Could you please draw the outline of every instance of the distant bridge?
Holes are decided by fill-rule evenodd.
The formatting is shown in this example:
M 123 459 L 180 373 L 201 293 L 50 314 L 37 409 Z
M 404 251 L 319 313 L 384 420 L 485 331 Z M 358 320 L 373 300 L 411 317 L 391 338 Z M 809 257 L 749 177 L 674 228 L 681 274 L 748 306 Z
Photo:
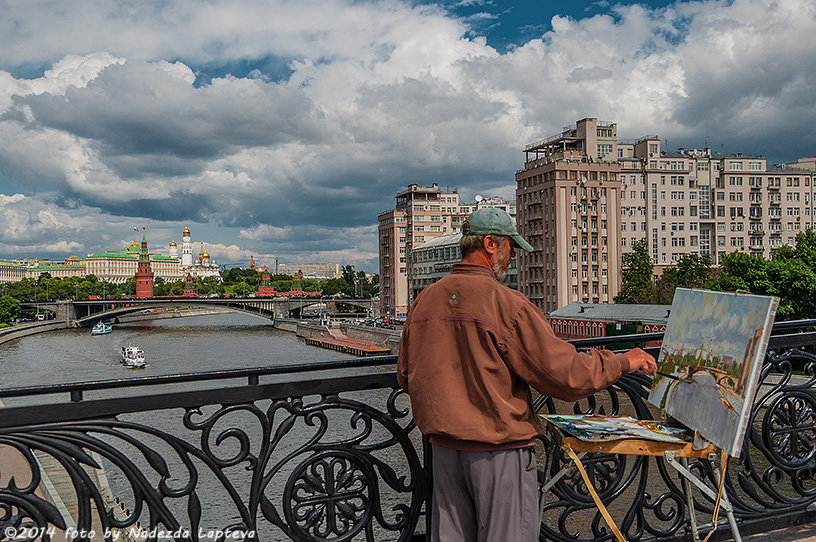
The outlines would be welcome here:
M 24 309 L 44 309 L 55 312 L 57 320 L 73 322 L 80 327 L 89 327 L 101 319 L 111 319 L 152 308 L 177 307 L 215 308 L 245 313 L 267 319 L 290 317 L 299 318 L 305 310 L 325 303 L 327 312 L 336 313 L 336 304 L 341 303 L 358 307 L 370 314 L 377 309 L 374 300 L 366 298 L 276 298 L 266 297 L 244 298 L 204 298 L 179 296 L 163 298 L 115 299 L 95 300 L 62 300 L 43 302 L 23 302 L 19 305 Z

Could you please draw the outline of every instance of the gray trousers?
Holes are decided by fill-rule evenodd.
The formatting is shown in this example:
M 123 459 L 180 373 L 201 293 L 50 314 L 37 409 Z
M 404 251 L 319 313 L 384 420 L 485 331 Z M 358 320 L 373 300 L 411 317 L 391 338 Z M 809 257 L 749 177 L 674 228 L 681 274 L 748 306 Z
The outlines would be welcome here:
M 491 452 L 464 452 L 433 445 L 433 482 L 431 542 L 535 542 L 538 538 L 540 523 L 538 512 L 537 470 L 534 451 L 531 447 Z

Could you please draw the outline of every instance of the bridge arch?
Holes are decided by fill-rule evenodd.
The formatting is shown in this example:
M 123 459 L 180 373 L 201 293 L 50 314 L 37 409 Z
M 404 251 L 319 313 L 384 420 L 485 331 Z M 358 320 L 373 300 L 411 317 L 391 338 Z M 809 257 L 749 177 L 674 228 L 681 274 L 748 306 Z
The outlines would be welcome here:
M 148 308 L 173 308 L 178 306 L 171 304 L 166 305 L 136 306 L 115 307 L 116 308 L 99 311 L 80 318 L 77 318 L 75 322 L 77 327 L 92 327 L 98 320 L 111 320 L 115 321 L 117 317 L 144 311 Z M 275 316 L 274 310 L 265 310 L 252 306 L 247 307 L 231 306 L 218 306 L 216 308 L 233 312 L 247 314 L 269 321 L 274 320 Z M 213 305 L 208 305 L 192 302 L 185 304 L 185 307 L 193 307 L 205 309 L 213 309 Z

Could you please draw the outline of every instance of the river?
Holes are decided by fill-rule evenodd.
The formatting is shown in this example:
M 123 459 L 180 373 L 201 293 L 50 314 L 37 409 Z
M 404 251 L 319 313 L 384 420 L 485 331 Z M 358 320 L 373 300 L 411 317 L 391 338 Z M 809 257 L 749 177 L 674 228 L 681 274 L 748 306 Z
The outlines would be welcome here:
M 9 387 L 109 379 L 262 366 L 347 358 L 352 356 L 307 345 L 292 333 L 274 329 L 268 320 L 242 314 L 225 314 L 141 321 L 114 325 L 113 333 L 91 337 L 89 329 L 69 329 L 47 332 L 0 344 L 0 387 Z M 144 349 L 149 366 L 141 370 L 126 369 L 120 363 L 121 347 L 130 343 L 136 344 Z

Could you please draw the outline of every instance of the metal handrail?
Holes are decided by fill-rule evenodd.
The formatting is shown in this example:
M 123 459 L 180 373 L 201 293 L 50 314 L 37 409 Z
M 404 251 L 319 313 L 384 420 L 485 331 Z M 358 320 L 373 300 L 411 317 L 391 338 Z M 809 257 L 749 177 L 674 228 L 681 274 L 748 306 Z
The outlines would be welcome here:
M 311 372 L 373 366 L 396 363 L 396 356 L 374 356 L 344 360 L 334 360 L 261 367 L 219 370 L 117 379 L 54 384 L 35 386 L 25 386 L 0 389 L 0 398 L 38 395 L 71 392 L 132 387 L 236 378 L 252 378 L 261 376 Z

